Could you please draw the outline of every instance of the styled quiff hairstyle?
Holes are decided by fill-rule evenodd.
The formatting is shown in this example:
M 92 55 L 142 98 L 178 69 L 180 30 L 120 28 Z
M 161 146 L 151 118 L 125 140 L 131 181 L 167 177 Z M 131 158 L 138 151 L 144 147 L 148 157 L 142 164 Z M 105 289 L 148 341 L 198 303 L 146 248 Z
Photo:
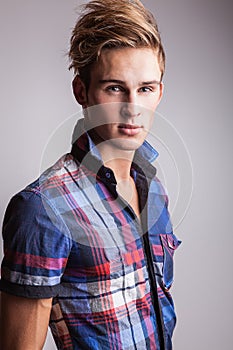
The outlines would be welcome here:
M 151 12 L 146 9 L 139 0 L 93 0 L 84 5 L 81 15 L 73 30 L 70 42 L 70 47 L 69 56 L 71 63 L 69 68 L 74 70 L 75 75 L 78 74 L 86 86 L 88 86 L 90 77 L 89 72 L 92 64 L 97 61 L 103 49 L 120 48 L 128 47 L 137 48 L 151 48 L 157 52 L 159 64 L 161 71 L 161 80 L 164 73 L 165 65 L 165 55 L 156 21 Z

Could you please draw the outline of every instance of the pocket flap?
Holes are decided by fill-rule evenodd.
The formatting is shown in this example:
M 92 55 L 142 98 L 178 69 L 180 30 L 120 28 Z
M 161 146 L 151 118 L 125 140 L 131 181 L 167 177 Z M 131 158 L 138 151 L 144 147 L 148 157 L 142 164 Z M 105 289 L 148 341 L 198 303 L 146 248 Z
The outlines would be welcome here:
M 173 256 L 175 251 L 181 243 L 181 241 L 177 239 L 175 235 L 173 234 L 160 234 L 161 242 L 162 242 L 164 258 L 163 261 L 163 280 L 165 288 L 168 289 L 171 287 L 173 280 Z

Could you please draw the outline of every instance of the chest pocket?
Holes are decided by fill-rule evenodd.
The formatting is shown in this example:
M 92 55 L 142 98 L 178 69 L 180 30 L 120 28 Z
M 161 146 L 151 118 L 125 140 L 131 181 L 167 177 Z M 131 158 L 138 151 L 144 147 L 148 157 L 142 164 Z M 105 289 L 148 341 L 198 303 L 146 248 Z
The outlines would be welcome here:
M 161 287 L 168 291 L 172 285 L 173 281 L 174 271 L 174 264 L 173 259 L 175 251 L 181 243 L 181 241 L 177 239 L 174 234 L 159 234 L 160 245 L 158 245 L 156 249 L 153 249 L 154 253 L 154 257 L 155 269 L 158 281 Z

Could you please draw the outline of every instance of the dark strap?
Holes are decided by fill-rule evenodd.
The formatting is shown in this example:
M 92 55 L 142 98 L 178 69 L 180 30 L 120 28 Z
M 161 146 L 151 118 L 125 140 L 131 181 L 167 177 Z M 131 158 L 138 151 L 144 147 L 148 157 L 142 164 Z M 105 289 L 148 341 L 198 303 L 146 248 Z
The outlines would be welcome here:
M 156 276 L 153 261 L 153 257 L 151 249 L 151 247 L 148 236 L 148 233 L 147 233 L 143 235 L 144 246 L 147 259 L 147 265 L 150 283 L 151 289 L 152 301 L 156 315 L 157 324 L 158 330 L 158 334 L 160 346 L 160 350 L 166 350 L 165 344 L 165 332 L 163 319 L 161 307 L 159 300 L 158 292 L 157 287 Z

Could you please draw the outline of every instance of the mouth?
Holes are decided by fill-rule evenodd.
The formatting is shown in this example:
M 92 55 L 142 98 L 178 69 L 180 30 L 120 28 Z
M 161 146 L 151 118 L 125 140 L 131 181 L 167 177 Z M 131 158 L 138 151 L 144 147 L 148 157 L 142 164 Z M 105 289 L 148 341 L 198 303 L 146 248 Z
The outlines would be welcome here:
M 134 124 L 124 124 L 122 123 L 118 125 L 118 128 L 121 134 L 127 135 L 130 136 L 134 136 L 141 132 L 143 128 L 142 127 L 142 126 Z

